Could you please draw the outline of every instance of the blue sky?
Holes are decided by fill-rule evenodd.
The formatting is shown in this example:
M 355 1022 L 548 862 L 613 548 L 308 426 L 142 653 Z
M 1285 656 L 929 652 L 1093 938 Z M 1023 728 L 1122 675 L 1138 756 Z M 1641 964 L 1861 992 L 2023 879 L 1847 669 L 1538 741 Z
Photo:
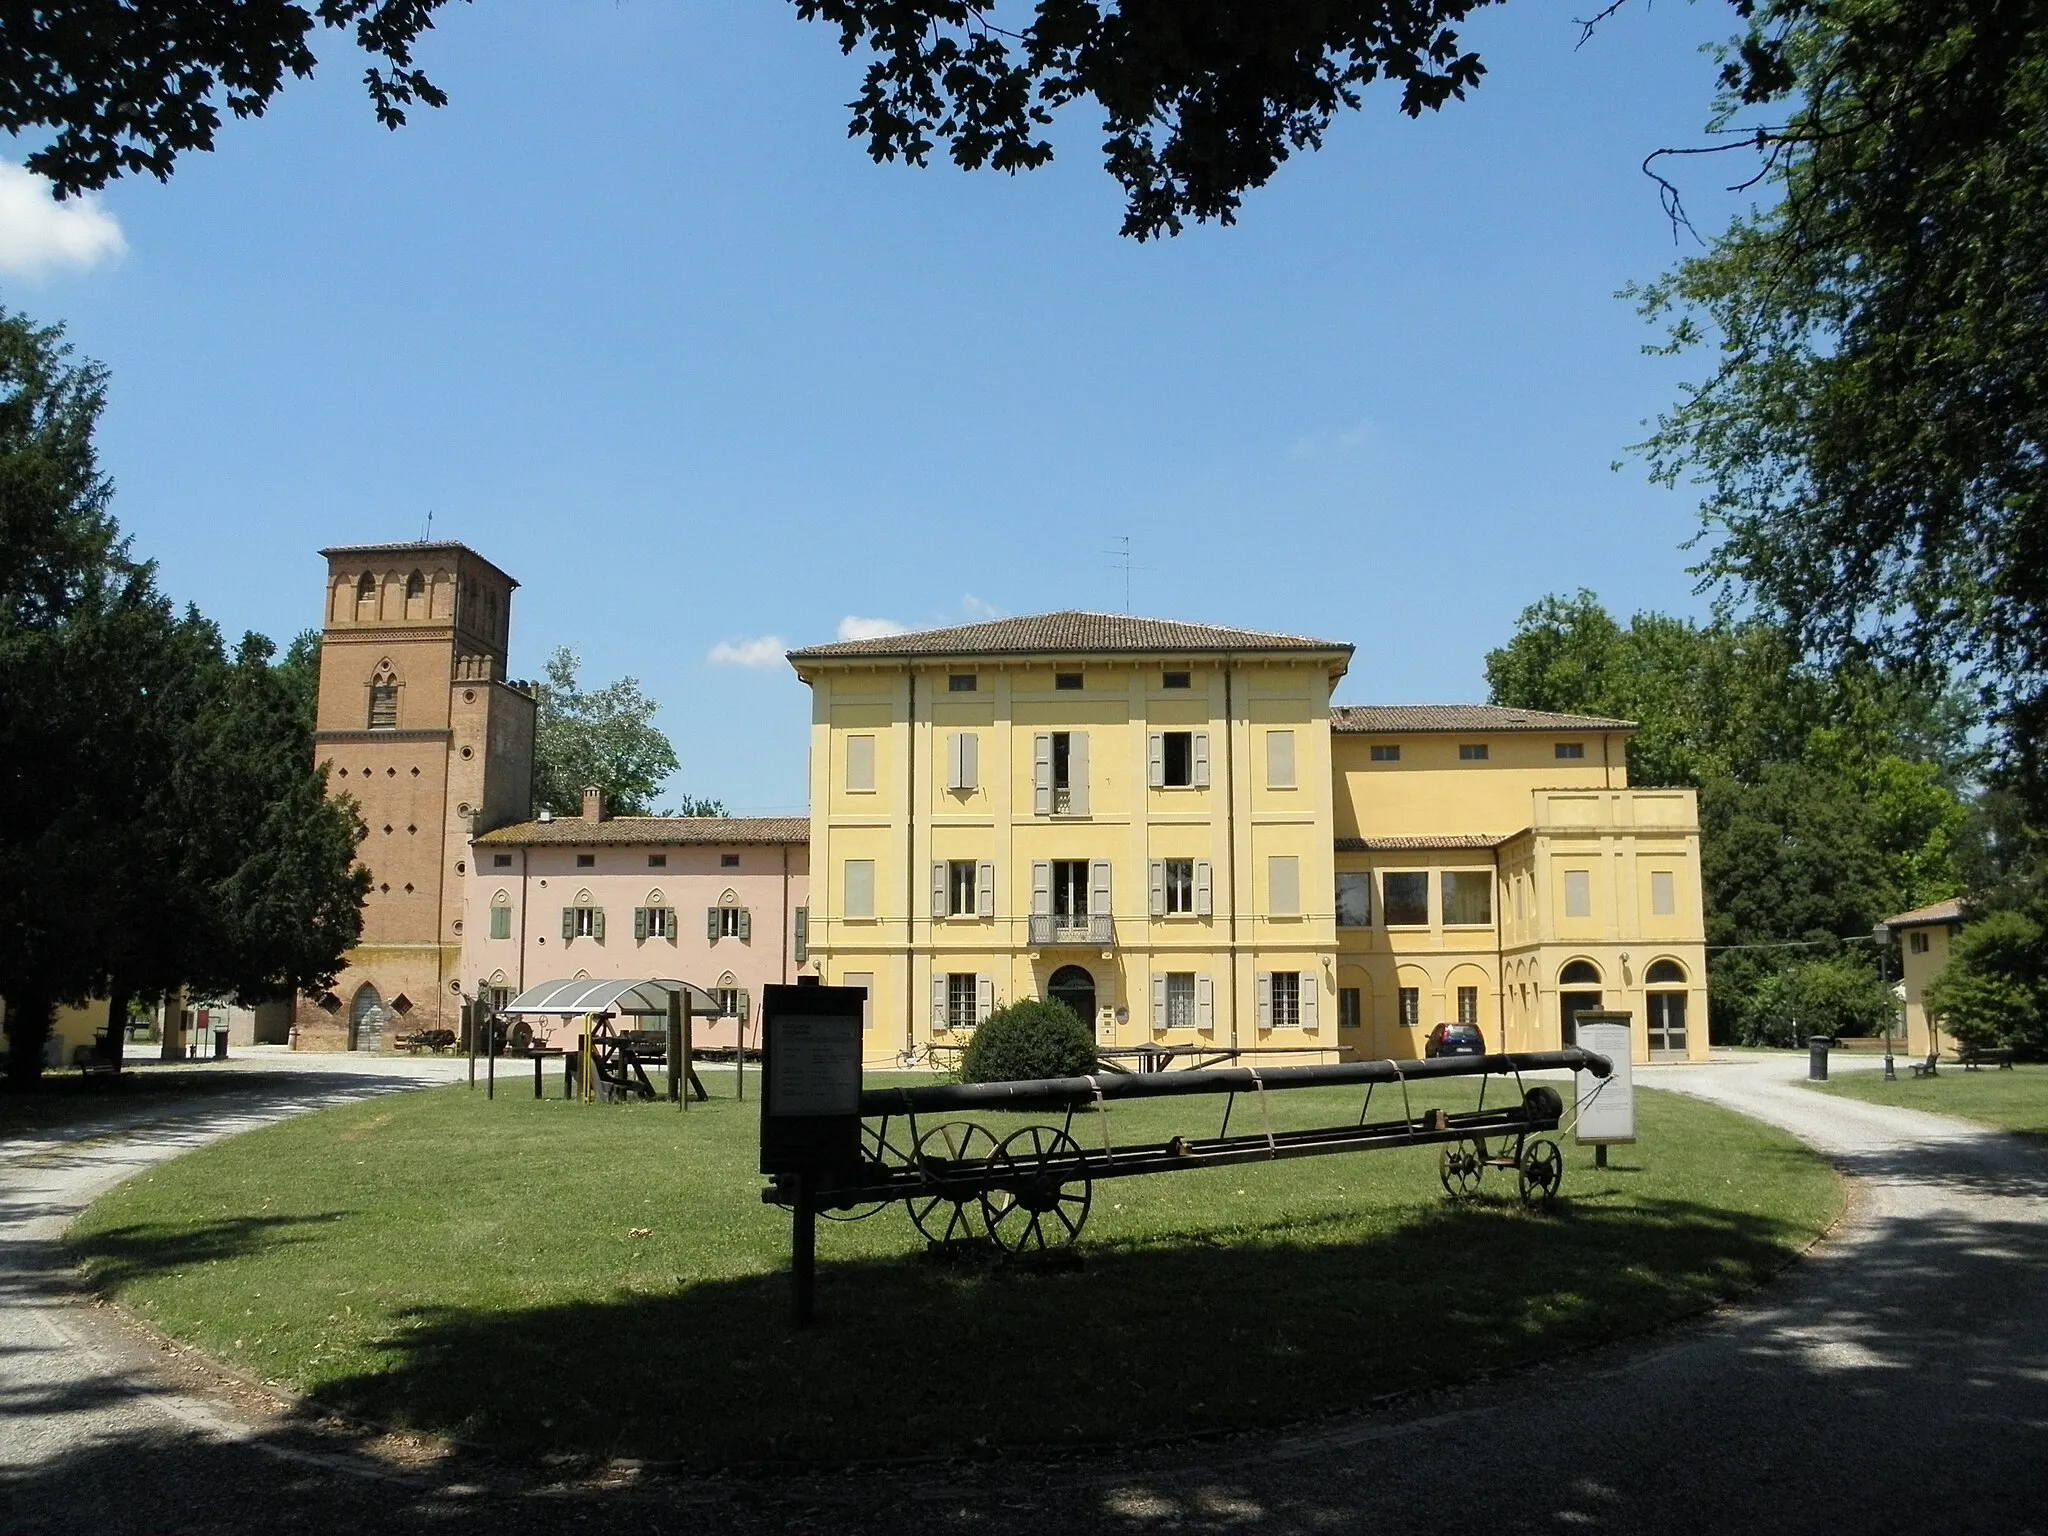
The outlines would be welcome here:
M 632 673 L 660 702 L 690 790 L 757 814 L 802 810 L 808 698 L 785 665 L 736 661 L 834 637 L 849 617 L 920 627 L 1064 607 L 1123 608 L 1116 540 L 1131 539 L 1135 612 L 1344 638 L 1357 644 L 1347 702 L 1482 699 L 1482 656 L 1543 593 L 1592 586 L 1614 607 L 1697 611 L 1685 550 L 1695 503 L 1612 466 L 1683 377 L 1615 291 L 1682 255 L 1638 164 L 1649 149 L 1697 137 L 1714 72 L 1698 48 L 1733 28 L 1725 5 L 1630 7 L 1581 50 L 1571 7 L 1520 0 L 1467 26 L 1492 71 L 1471 100 L 1412 123 L 1380 89 L 1223 227 L 1143 245 L 1119 238 L 1120 191 L 1100 169 L 1085 112 L 1060 125 L 1055 166 L 1020 178 L 873 165 L 844 129 L 860 66 L 780 0 L 484 0 L 448 12 L 421 59 L 454 100 L 395 135 L 379 128 L 337 40 L 322 70 L 165 183 L 119 182 L 96 202 L 101 223 L 35 274 L 0 280 L 0 301 L 67 327 L 115 376 L 101 440 L 121 518 L 177 598 L 281 640 L 318 621 L 322 545 L 437 536 L 467 541 L 516 575 L 513 675 L 571 645 L 594 682 Z M 1707 213 L 1727 208 L 1709 173 L 1692 192 Z M 0 258 L 19 196 L 0 185 Z

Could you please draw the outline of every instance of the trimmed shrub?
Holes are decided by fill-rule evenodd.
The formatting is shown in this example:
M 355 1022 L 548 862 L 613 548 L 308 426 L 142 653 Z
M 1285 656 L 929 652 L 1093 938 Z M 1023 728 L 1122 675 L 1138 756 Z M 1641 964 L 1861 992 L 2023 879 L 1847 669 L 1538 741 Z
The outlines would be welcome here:
M 1992 912 L 1969 924 L 1955 940 L 1947 965 L 1929 986 L 1925 1005 L 1945 1031 L 1966 1044 L 2011 1046 L 2033 1054 L 2048 1049 L 2048 931 L 2028 913 L 2008 910 Z
M 961 1076 L 966 1084 L 1083 1075 L 1096 1071 L 1097 1061 L 1091 1029 L 1064 1003 L 1025 999 L 996 1010 L 977 1027 L 962 1057 Z

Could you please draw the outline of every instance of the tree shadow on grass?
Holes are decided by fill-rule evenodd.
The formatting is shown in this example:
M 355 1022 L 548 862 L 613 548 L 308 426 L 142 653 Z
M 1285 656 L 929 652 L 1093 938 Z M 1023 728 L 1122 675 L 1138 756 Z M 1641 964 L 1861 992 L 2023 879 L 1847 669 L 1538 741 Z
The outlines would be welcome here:
M 178 1273 L 208 1264 L 240 1258 L 265 1250 L 309 1240 L 293 1231 L 340 1220 L 353 1212 L 335 1210 L 310 1213 L 231 1216 L 192 1222 L 141 1222 L 75 1235 L 69 1253 L 93 1284 L 117 1293 L 130 1285 L 166 1273 Z
M 1589 1202 L 1540 1216 L 1494 1201 L 1449 1207 L 1380 1237 L 1341 1236 L 1337 1223 L 1240 1229 L 1203 1242 L 1149 1240 L 1087 1247 L 1080 1267 L 932 1263 L 922 1258 L 830 1260 L 819 1268 L 820 1327 L 792 1329 L 788 1278 L 781 1272 L 688 1283 L 591 1302 L 500 1311 L 424 1304 L 402 1317 L 378 1370 L 318 1384 L 319 1405 L 385 1425 L 442 1433 L 517 1456 L 561 1452 L 702 1464 L 972 1453 L 1003 1447 L 1145 1442 L 1299 1420 L 1653 1327 L 1750 1287 L 1783 1265 L 1804 1237 L 1775 1220 L 1667 1200 L 1614 1211 Z

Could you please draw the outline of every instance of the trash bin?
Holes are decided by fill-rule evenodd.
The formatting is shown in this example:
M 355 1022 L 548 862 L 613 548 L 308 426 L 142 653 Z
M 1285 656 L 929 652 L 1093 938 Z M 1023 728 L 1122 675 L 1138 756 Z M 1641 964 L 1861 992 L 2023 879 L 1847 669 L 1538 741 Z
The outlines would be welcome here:
M 228 1056 L 228 1029 L 224 1026 L 214 1029 L 213 1034 L 213 1060 L 225 1060 Z
M 1829 1051 L 1833 1043 L 1832 1037 L 1821 1035 L 1809 1036 L 1809 1081 L 1828 1082 L 1828 1063 Z

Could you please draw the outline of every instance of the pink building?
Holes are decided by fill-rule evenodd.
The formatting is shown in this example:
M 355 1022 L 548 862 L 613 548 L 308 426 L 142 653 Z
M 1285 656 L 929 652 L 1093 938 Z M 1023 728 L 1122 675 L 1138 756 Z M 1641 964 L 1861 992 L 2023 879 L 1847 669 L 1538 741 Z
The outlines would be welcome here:
M 462 929 L 462 990 L 503 1004 L 525 989 L 553 979 L 684 979 L 721 998 L 722 1016 L 695 1024 L 693 1038 L 703 1047 L 754 1046 L 755 1000 L 763 984 L 793 982 L 808 960 L 808 818 L 607 817 L 593 794 L 582 815 L 523 822 L 478 835 L 471 846 Z

